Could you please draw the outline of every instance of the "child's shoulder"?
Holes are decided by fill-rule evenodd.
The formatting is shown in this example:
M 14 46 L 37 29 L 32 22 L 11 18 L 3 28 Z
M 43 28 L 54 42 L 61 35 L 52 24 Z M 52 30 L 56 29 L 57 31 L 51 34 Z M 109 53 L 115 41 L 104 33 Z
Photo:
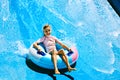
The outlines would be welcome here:
M 45 36 L 43 36 L 38 39 L 40 40 L 44 40 L 45 38 Z
M 50 36 L 55 39 L 58 37 L 54 36 Z

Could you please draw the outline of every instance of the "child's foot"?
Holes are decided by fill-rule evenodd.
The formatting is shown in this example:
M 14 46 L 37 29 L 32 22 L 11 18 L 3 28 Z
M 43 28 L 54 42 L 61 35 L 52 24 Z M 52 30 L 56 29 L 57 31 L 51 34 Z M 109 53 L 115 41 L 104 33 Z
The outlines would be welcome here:
M 76 68 L 73 68 L 72 67 L 68 68 L 68 70 L 69 72 L 73 70 L 76 70 Z
M 59 74 L 61 73 L 57 70 L 56 69 L 55 74 Z

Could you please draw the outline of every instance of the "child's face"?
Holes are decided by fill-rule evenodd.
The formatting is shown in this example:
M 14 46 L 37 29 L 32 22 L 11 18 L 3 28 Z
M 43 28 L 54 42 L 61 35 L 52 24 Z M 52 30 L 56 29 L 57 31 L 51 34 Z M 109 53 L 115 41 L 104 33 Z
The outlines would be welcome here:
M 51 31 L 50 27 L 48 27 L 44 29 L 44 33 L 46 37 L 47 36 L 50 35 Z

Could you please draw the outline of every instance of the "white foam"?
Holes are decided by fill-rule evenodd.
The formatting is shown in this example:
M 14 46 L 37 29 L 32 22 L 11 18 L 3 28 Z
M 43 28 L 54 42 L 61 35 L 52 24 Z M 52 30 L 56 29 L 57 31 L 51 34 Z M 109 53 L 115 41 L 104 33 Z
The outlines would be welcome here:
M 98 66 L 93 66 L 93 68 L 97 71 L 108 74 L 112 74 L 114 72 L 115 68 L 114 69 L 113 65 L 115 62 L 115 56 L 112 52 L 112 54 L 109 54 L 111 58 L 110 57 L 109 61 L 105 62 L 107 63 L 101 62 L 103 64 L 99 64 Z M 101 66 L 102 65 L 104 66 Z
M 83 22 L 79 22 L 75 25 L 79 26 L 83 26 L 84 25 Z
M 68 20 L 60 14 L 54 9 L 52 8 L 53 9 L 46 7 L 48 10 L 54 14 L 59 18 L 66 23 L 68 23 Z
M 26 56 L 29 52 L 29 51 L 22 42 L 23 41 L 16 41 L 17 47 L 18 50 L 14 52 L 17 54 L 21 56 Z
M 65 34 L 66 36 L 66 31 L 62 29 L 57 31 L 60 31 L 58 32 Z
M 3 17 L 3 21 L 7 21 L 8 18 L 7 17 Z
M 95 67 L 94 68 L 95 70 L 100 72 L 108 74 L 112 74 L 113 73 L 115 69 L 114 68 L 108 69 L 110 70 L 106 69 L 102 69 Z
M 63 43 L 67 46 L 71 47 L 72 46 L 76 46 L 76 42 L 75 44 L 74 42 L 69 40 L 70 39 L 65 38 L 64 41 L 61 42 Z
M 108 42 L 108 44 L 110 47 L 114 47 L 112 45 L 112 42 Z
M 1 7 L 2 7 L 1 12 L 4 14 L 1 14 L 2 16 L 3 21 L 7 21 L 9 17 L 10 13 L 8 12 L 10 11 L 9 8 L 9 4 L 8 0 L 2 0 L 1 3 L 2 4 Z
M 6 44 L 6 40 L 4 36 L 5 35 L 0 34 L 0 45 L 1 43 L 0 48 L 0 53 L 7 51 L 8 50 L 6 50 L 8 46 Z M 7 47 L 6 48 L 6 46 L 7 46 Z
M 116 30 L 118 31 L 114 31 L 110 33 L 109 34 L 117 38 L 119 36 L 120 32 L 120 30 Z

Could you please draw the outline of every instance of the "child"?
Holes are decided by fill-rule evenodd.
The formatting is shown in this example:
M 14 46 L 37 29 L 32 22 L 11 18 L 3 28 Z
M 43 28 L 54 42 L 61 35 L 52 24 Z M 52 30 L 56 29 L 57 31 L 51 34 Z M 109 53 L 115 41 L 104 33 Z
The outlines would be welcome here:
M 77 69 L 73 68 L 69 65 L 67 57 L 63 49 L 62 49 L 58 51 L 57 50 L 55 45 L 56 43 L 60 44 L 63 48 L 65 48 L 69 51 L 71 51 L 71 49 L 70 49 L 59 41 L 56 37 L 52 36 L 51 35 L 51 29 L 50 25 L 46 24 L 48 25 L 46 25 L 43 27 L 44 35 L 44 36 L 33 44 L 34 47 L 40 52 L 41 52 L 41 50 L 39 46 L 37 45 L 42 42 L 43 42 L 44 45 L 48 53 L 50 53 L 52 57 L 53 63 L 54 64 L 55 74 L 60 74 L 60 73 L 57 67 L 57 55 L 61 55 L 63 60 L 65 63 L 68 69 L 68 71 L 76 70 Z

